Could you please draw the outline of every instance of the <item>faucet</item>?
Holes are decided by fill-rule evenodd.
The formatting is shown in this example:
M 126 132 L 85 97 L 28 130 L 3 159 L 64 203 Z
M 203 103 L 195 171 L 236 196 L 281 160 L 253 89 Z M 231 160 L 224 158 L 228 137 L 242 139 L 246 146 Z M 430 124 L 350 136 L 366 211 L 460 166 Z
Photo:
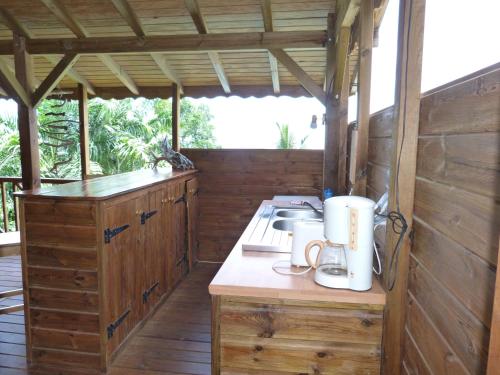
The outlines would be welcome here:
M 309 207 L 315 212 L 322 217 L 324 217 L 324 216 L 323 212 L 320 211 L 309 202 L 307 201 L 303 201 L 301 205 L 303 206 L 307 206 Z

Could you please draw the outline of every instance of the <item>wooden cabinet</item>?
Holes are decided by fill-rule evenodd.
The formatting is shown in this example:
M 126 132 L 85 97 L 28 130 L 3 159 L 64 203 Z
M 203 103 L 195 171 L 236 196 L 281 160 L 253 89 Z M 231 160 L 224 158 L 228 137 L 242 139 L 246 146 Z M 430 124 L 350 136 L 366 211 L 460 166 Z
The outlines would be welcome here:
M 348 375 L 356 374 L 375 375 L 380 374 L 381 339 L 382 332 L 383 312 L 380 307 L 352 304 L 291 300 L 220 296 L 213 296 L 214 315 L 212 323 L 213 335 L 212 357 L 213 363 L 212 374 L 229 374 L 284 373 Z
M 28 357 L 32 369 L 51 374 L 67 368 L 87 374 L 99 374 L 106 370 L 118 349 L 134 330 L 154 309 L 188 271 L 187 240 L 186 181 L 193 178 L 194 172 L 167 173 L 150 171 L 143 171 L 63 185 L 34 193 L 30 192 L 21 193 L 22 231 L 22 252 L 25 281 L 25 309 Z

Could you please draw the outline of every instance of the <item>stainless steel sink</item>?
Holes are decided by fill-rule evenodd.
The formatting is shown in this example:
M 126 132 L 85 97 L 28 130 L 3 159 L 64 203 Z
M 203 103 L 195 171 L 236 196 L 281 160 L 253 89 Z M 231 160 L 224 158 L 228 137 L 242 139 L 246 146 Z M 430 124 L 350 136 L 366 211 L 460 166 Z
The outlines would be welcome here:
M 293 225 L 296 220 L 277 220 L 273 222 L 272 227 L 277 230 L 284 231 L 292 232 L 293 230 Z
M 291 248 L 293 227 L 294 223 L 298 221 L 323 221 L 322 214 L 301 206 L 297 207 L 267 205 L 262 211 L 258 220 L 245 239 L 242 244 L 243 250 L 258 251 L 285 252 L 290 252 Z
M 284 210 L 279 210 L 276 212 L 276 216 L 285 218 L 296 219 L 300 219 L 304 220 L 309 219 L 321 219 L 323 218 L 321 214 L 316 212 L 312 210 L 296 209 L 282 209 Z

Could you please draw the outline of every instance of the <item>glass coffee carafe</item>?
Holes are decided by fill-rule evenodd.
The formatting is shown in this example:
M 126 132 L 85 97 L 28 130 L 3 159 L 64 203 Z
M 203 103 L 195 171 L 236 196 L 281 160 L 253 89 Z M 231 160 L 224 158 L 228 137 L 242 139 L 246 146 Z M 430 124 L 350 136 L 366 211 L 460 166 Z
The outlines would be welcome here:
M 343 277 L 347 276 L 347 263 L 345 250 L 343 245 L 334 244 L 329 241 L 314 240 L 307 244 L 305 250 L 305 256 L 307 261 L 310 266 L 320 272 L 325 274 L 325 276 L 338 276 Z M 315 261 L 312 262 L 310 252 L 315 246 L 320 247 Z

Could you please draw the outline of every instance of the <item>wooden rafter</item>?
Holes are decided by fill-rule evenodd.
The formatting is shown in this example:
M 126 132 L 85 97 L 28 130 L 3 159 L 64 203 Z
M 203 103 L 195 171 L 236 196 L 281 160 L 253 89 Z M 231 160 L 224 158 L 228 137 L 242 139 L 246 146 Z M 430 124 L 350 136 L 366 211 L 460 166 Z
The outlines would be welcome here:
M 95 95 L 96 94 L 94 86 L 84 77 L 73 67 L 72 67 L 67 71 L 67 75 L 75 81 L 81 84 L 86 88 L 87 92 L 93 95 Z M 52 56 L 45 56 L 46 60 L 55 65 L 56 65 L 58 61 L 56 57 Z
M 32 103 L 34 107 L 38 106 L 38 105 L 57 85 L 71 67 L 77 60 L 79 56 L 73 53 L 68 53 L 62 58 L 45 79 L 34 93 L 32 97 Z
M 140 21 L 138 17 L 127 0 L 111 0 L 115 7 L 131 28 L 138 37 L 142 38 L 146 36 L 145 32 Z M 177 76 L 172 70 L 169 66 L 166 57 L 160 53 L 151 53 L 151 56 L 159 68 L 168 79 L 173 82 L 177 84 L 182 92 L 183 92 L 182 84 Z
M 151 55 L 153 59 L 158 66 L 166 77 L 171 81 L 178 85 L 180 91 L 181 91 L 182 94 L 184 91 L 181 81 L 174 71 L 170 68 L 169 64 L 168 64 L 166 56 L 160 53 L 152 53 Z
M 58 0 L 42 0 L 45 5 L 52 11 L 55 16 L 79 38 L 78 40 L 84 40 L 89 38 L 89 34 L 79 22 L 74 18 L 63 4 Z M 109 55 L 98 55 L 99 58 L 122 83 L 134 94 L 138 95 L 138 90 L 135 83 L 124 69 Z M 67 52 L 74 53 L 78 53 L 77 51 L 73 50 Z
M 197 0 L 185 0 L 185 5 L 189 12 L 198 31 L 200 35 L 205 35 L 209 33 L 208 28 L 206 24 L 198 2 Z M 219 55 L 216 51 L 209 51 L 208 54 L 214 69 L 223 89 L 227 93 L 231 93 L 229 82 Z
M 145 35 L 143 28 L 139 19 L 127 0 L 111 0 L 111 1 L 120 14 L 126 21 L 127 23 L 138 37 L 144 37 Z
M 322 103 L 325 104 L 325 93 L 322 88 L 322 87 L 317 84 L 285 51 L 278 49 L 270 49 L 270 52 L 276 57 L 279 62 L 285 66 L 288 70 L 311 95 L 316 98 Z
M 336 7 L 336 11 L 337 15 L 336 20 L 336 30 L 335 35 L 339 35 L 341 27 L 349 27 L 353 24 L 355 19 L 359 12 L 360 8 L 361 2 L 366 0 L 339 0 Z
M 50 11 L 67 27 L 79 38 L 84 38 L 88 36 L 81 24 L 73 17 L 62 3 L 58 0 L 41 0 Z
M 123 68 L 114 60 L 108 55 L 99 55 L 98 57 L 113 73 L 131 92 L 137 95 L 139 94 L 138 88 L 133 80 Z
M 261 6 L 263 18 L 264 28 L 265 32 L 270 32 L 274 31 L 273 24 L 272 9 L 271 0 L 261 0 Z M 268 56 L 273 87 L 274 93 L 277 94 L 281 91 L 280 90 L 279 73 L 277 60 L 272 53 L 268 52 Z
M 32 33 L 15 17 L 9 12 L 5 8 L 0 8 L 0 18 L 2 18 L 8 27 L 15 33 L 26 38 L 32 38 Z M 67 72 L 68 75 L 77 82 L 81 83 L 86 87 L 88 92 L 95 95 L 95 91 L 91 83 L 87 79 L 77 72 L 74 68 L 70 68 Z M 40 86 L 40 82 L 34 75 L 32 78 L 32 84 L 33 88 Z M 55 65 L 57 64 L 57 59 L 53 56 L 44 56 L 48 61 Z M 14 66 L 8 64 L 12 71 L 14 71 Z
M 27 28 L 23 25 L 4 7 L 0 7 L 0 18 L 7 27 L 14 33 L 23 37 L 30 38 L 31 34 Z

